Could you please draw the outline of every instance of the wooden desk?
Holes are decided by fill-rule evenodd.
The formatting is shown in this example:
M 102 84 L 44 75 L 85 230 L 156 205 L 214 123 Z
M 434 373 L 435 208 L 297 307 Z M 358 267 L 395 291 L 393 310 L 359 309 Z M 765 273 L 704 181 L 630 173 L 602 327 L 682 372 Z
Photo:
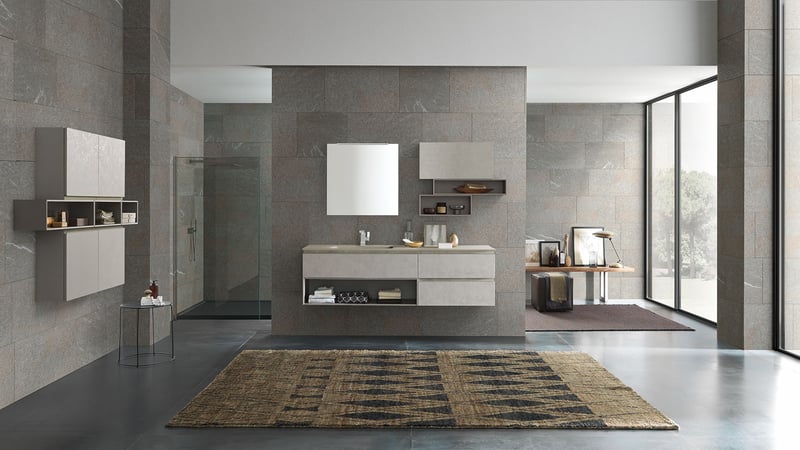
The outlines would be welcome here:
M 565 272 L 570 273 L 574 272 L 591 273 L 600 273 L 600 301 L 605 302 L 608 297 L 608 272 L 628 273 L 635 272 L 633 267 L 614 268 L 601 266 L 596 267 L 580 266 L 562 266 L 556 267 L 540 266 L 535 263 L 526 263 L 526 273 L 559 272 Z

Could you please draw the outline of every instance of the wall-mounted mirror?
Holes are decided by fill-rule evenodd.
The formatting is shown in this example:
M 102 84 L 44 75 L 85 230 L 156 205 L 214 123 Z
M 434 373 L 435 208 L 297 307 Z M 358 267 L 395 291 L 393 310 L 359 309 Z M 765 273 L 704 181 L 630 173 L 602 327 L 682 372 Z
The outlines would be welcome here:
M 327 215 L 363 215 L 394 216 L 398 215 L 399 190 L 399 161 L 398 144 L 349 143 L 327 144 Z

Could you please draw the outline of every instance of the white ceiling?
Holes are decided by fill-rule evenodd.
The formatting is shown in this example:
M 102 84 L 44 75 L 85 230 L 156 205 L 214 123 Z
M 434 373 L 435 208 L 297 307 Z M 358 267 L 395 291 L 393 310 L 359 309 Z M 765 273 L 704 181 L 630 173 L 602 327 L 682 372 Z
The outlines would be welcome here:
M 294 0 L 171 0 L 172 84 L 205 102 L 271 102 L 270 65 L 522 66 L 528 71 L 527 102 L 642 102 L 716 73 L 716 1 L 674 1 L 640 0 L 618 1 L 588 0 L 539 1 L 533 0 Z
M 242 66 L 173 66 L 171 68 L 171 83 L 204 103 L 272 103 L 272 78 L 271 69 L 262 67 Z

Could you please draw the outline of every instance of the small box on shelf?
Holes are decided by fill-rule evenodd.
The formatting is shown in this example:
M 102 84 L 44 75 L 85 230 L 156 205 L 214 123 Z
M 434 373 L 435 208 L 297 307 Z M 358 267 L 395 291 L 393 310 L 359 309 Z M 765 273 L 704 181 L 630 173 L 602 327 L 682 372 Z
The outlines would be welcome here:
M 454 195 L 423 194 L 419 196 L 419 210 L 421 216 L 437 216 L 441 217 L 448 216 L 469 216 L 471 212 L 472 199 L 470 195 L 462 195 L 458 194 Z M 436 208 L 443 203 L 445 214 L 437 213 L 443 208 Z M 429 213 L 432 209 L 433 213 Z
M 129 201 L 123 200 L 121 205 L 122 209 L 121 218 L 121 223 L 124 225 L 138 224 L 138 201 Z

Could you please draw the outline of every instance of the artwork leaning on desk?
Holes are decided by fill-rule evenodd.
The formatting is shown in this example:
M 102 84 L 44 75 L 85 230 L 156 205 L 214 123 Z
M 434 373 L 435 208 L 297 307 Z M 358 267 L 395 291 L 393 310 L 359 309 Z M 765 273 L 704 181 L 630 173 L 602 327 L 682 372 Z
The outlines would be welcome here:
M 606 265 L 604 251 L 604 239 L 594 236 L 593 233 L 604 230 L 604 227 L 596 227 L 580 226 L 578 227 L 572 227 L 573 255 L 573 264 L 576 266 L 587 266 L 594 267 Z

